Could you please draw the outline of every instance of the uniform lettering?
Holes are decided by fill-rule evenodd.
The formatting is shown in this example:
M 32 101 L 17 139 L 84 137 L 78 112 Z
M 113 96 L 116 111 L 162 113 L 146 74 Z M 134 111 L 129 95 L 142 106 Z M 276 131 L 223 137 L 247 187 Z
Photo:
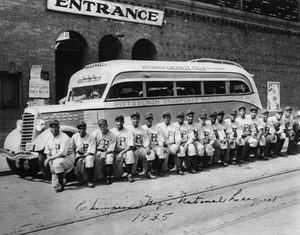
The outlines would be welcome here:
M 155 133 L 151 133 L 151 141 L 156 142 L 157 140 L 157 134 Z
M 83 152 L 86 152 L 89 146 L 89 144 L 85 144 L 87 143 L 83 144 Z
M 173 132 L 172 131 L 168 131 L 167 139 L 169 139 L 173 136 Z
M 60 144 L 55 144 L 55 149 L 57 154 L 60 148 Z
M 124 146 L 122 145 L 126 142 L 126 138 L 124 137 L 120 137 L 119 141 L 119 145 L 122 146 Z

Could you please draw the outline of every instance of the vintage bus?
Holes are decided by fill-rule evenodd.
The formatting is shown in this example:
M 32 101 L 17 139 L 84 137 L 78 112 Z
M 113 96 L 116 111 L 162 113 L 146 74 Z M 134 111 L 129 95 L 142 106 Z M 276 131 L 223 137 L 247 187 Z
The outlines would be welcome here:
M 261 103 L 253 77 L 238 64 L 234 62 L 210 59 L 198 59 L 191 61 L 184 62 L 120 60 L 90 64 L 72 76 L 69 83 L 68 93 L 65 100 L 65 104 L 61 105 L 35 106 L 26 108 L 22 116 L 22 120 L 18 121 L 17 128 L 10 133 L 5 140 L 4 147 L 1 151 L 1 155 L 7 158 L 8 165 L 13 172 L 21 176 L 35 175 L 41 170 L 45 176 L 49 177 L 43 166 L 45 140 L 50 133 L 48 123 L 55 118 L 60 122 L 61 130 L 70 136 L 77 132 L 76 124 L 80 121 L 85 121 L 88 127 L 87 131 L 90 133 L 97 128 L 97 121 L 102 118 L 108 119 L 109 128 L 114 128 L 114 117 L 121 113 L 125 118 L 125 125 L 130 125 L 130 114 L 137 110 L 141 115 L 141 124 L 143 124 L 143 115 L 148 112 L 152 112 L 156 123 L 161 122 L 163 111 L 169 111 L 172 115 L 172 121 L 176 121 L 176 113 L 191 109 L 195 112 L 196 122 L 200 113 L 223 110 L 227 114 L 233 109 L 237 109 L 242 105 L 248 108 L 252 106 L 262 109 Z

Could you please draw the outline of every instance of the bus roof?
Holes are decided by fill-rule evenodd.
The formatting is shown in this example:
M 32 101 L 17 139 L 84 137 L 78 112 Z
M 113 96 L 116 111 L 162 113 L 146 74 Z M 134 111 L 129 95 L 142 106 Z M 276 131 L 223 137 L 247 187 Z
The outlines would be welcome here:
M 100 62 L 87 65 L 82 69 L 76 73 L 71 77 L 69 85 L 72 87 L 84 85 L 87 81 L 91 85 L 95 84 L 99 84 L 99 80 L 102 83 L 110 83 L 113 78 L 117 75 L 124 72 L 133 72 L 137 71 L 141 72 L 188 72 L 192 73 L 207 72 L 216 72 L 237 73 L 242 74 L 249 78 L 252 76 L 239 65 L 233 62 L 231 63 L 225 62 L 227 63 L 219 63 L 223 60 L 204 59 L 204 60 L 199 59 L 199 60 L 188 61 L 184 62 L 172 61 L 149 61 L 141 60 L 143 61 L 133 60 L 116 60 L 105 62 Z M 250 78 L 250 80 L 251 84 L 252 82 Z

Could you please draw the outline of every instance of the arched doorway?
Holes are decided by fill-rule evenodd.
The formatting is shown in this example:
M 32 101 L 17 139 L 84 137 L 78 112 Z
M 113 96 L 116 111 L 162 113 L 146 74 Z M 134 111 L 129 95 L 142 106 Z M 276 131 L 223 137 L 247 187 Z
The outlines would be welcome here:
M 100 40 L 99 45 L 99 62 L 107 61 L 112 60 L 121 59 L 123 58 L 123 54 L 122 45 L 118 37 L 113 35 L 106 35 Z
M 132 51 L 132 60 L 157 60 L 157 53 L 156 49 L 154 45 L 150 40 L 146 39 L 139 39 L 134 45 Z
M 86 46 L 86 42 L 82 35 L 74 31 L 65 31 L 58 37 L 56 41 L 55 54 L 55 60 L 56 82 L 56 103 L 62 98 L 66 96 L 70 77 L 79 70 L 83 68 L 84 55 Z

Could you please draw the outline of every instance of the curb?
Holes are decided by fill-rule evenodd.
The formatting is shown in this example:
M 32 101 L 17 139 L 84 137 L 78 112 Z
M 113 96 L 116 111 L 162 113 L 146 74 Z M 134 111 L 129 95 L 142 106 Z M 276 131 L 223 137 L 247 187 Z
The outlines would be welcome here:
M 13 175 L 14 173 L 9 169 L 3 169 L 5 170 L 0 170 L 0 178 L 2 176 Z

